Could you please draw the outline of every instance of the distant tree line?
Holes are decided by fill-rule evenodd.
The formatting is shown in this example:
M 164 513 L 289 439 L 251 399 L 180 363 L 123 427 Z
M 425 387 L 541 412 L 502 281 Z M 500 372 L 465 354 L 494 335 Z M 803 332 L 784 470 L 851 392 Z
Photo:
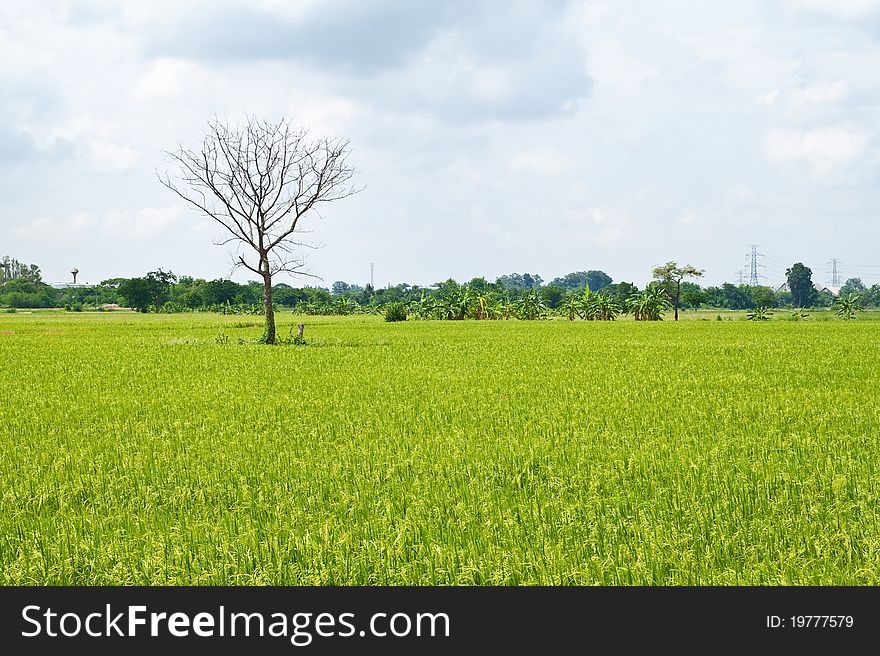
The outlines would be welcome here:
M 573 272 L 544 283 L 542 277 L 533 273 L 511 273 L 490 281 L 481 276 L 462 283 L 450 279 L 425 287 L 403 283 L 382 288 L 336 281 L 328 288 L 315 286 L 294 287 L 284 283 L 273 285 L 273 305 L 307 314 L 351 314 L 359 312 L 383 312 L 388 303 L 402 304 L 414 318 L 502 318 L 522 315 L 529 318 L 554 313 L 574 318 L 595 313 L 600 316 L 633 310 L 653 293 L 654 305 L 665 304 L 663 308 L 752 310 L 757 309 L 831 307 L 836 299 L 830 292 L 815 289 L 809 268 L 797 262 L 788 271 L 786 288 L 778 291 L 766 286 L 724 284 L 704 287 L 687 280 L 670 278 L 668 273 L 687 269 L 670 263 L 654 270 L 655 280 L 641 290 L 631 282 L 615 282 L 606 272 L 595 270 Z M 240 314 L 263 314 L 264 286 L 262 280 L 240 283 L 226 279 L 205 280 L 158 269 L 136 278 L 111 278 L 93 286 L 77 286 L 57 289 L 43 282 L 38 265 L 26 265 L 8 256 L 0 260 L 0 306 L 15 308 L 66 308 L 71 310 L 96 309 L 117 305 L 145 312 L 173 312 L 206 311 Z M 850 278 L 840 290 L 840 297 L 854 297 L 862 307 L 880 307 L 880 285 L 867 286 L 858 278 Z M 589 309 L 597 303 L 606 309 Z

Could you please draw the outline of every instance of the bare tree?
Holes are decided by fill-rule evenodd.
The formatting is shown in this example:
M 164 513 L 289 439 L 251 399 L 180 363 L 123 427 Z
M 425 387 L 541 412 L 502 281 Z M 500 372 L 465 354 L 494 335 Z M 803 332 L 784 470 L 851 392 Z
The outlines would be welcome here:
M 317 214 L 321 205 L 350 196 L 360 190 L 351 185 L 356 170 L 348 164 L 349 140 L 341 137 L 310 139 L 305 129 L 293 127 L 287 118 L 274 123 L 249 117 L 243 125 L 232 128 L 218 119 L 210 121 L 200 148 L 196 150 L 179 149 L 167 153 L 177 165 L 176 173 L 159 175 L 160 182 L 193 207 L 215 220 L 227 230 L 228 236 L 217 244 L 235 244 L 234 267 L 244 267 L 261 277 L 264 287 L 265 325 L 264 342 L 274 344 L 276 340 L 275 320 L 272 305 L 272 278 L 277 272 L 304 275 L 301 249 L 315 246 L 301 240 L 301 219 L 310 214 Z

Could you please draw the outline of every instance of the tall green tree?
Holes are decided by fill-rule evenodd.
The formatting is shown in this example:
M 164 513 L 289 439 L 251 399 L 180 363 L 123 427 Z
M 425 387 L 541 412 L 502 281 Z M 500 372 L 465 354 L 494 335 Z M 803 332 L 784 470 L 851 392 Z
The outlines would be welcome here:
M 149 272 L 145 277 L 128 279 L 119 284 L 118 293 L 125 301 L 127 306 L 142 312 L 148 312 L 151 306 L 158 310 L 168 298 L 170 289 L 176 278 L 171 272 L 166 272 L 161 270 Z
M 621 282 L 612 284 L 604 288 L 603 292 L 614 299 L 619 305 L 623 306 L 629 298 L 639 293 L 639 289 L 633 283 L 627 282 Z
M 803 263 L 797 262 L 786 270 L 787 285 L 792 296 L 792 305 L 797 308 L 813 307 L 816 303 L 818 299 L 818 293 L 814 286 L 811 278 L 812 272 L 810 268 L 805 266 Z
M 866 291 L 866 287 L 861 279 L 862 278 L 851 278 L 846 280 L 846 281 L 839 291 L 839 296 L 842 297 L 848 296 L 852 294 L 861 294 Z
M 759 285 L 749 287 L 749 291 L 753 305 L 757 308 L 769 308 L 774 306 L 776 302 L 776 295 L 773 289 L 767 286 Z
M 18 280 L 23 282 L 36 284 L 42 282 L 40 268 L 35 264 L 28 265 L 8 256 L 4 256 L 0 262 L 0 283 L 11 280 Z
M 553 279 L 549 284 L 553 286 L 561 287 L 567 290 L 581 290 L 588 286 L 593 291 L 597 291 L 606 287 L 612 283 L 612 278 L 604 272 L 599 270 L 591 270 L 568 273 L 564 276 Z
M 654 268 L 652 273 L 653 277 L 666 291 L 672 303 L 674 310 L 674 317 L 677 322 L 679 315 L 679 310 L 681 294 L 681 285 L 683 280 L 687 278 L 698 278 L 703 276 L 704 270 L 698 269 L 692 265 L 688 264 L 680 267 L 676 262 L 671 261 L 663 265 Z
M 510 274 L 498 277 L 495 282 L 500 288 L 505 290 L 524 289 L 536 289 L 541 287 L 543 283 L 541 275 L 525 273 L 523 274 L 515 273 Z

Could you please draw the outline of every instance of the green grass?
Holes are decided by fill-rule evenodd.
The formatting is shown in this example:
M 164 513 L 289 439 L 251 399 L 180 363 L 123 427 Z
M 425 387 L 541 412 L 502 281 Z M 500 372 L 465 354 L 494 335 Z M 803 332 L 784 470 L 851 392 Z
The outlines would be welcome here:
M 880 584 L 880 385 L 880 323 L 873 321 L 745 322 L 426 322 L 386 323 L 380 318 L 281 317 L 281 333 L 304 320 L 308 346 L 267 347 L 235 342 L 262 333 L 251 317 L 131 315 L 0 314 L 0 584 Z M 221 331 L 231 337 L 226 345 L 215 339 Z

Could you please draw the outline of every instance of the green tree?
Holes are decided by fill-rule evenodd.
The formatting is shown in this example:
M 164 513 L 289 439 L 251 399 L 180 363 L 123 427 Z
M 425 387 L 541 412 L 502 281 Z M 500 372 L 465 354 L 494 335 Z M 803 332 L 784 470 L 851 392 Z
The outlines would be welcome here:
M 629 298 L 638 293 L 639 293 L 639 289 L 633 283 L 627 282 L 621 282 L 619 283 L 615 283 L 603 288 L 603 292 L 614 299 L 619 305 L 624 306 Z
M 512 273 L 512 274 L 501 276 L 494 281 L 500 288 L 505 290 L 524 289 L 536 289 L 542 286 L 543 281 L 540 275 L 526 273 L 524 274 Z
M 204 301 L 208 305 L 230 303 L 234 301 L 240 292 L 240 285 L 233 281 L 225 279 L 217 279 L 206 283 L 203 292 Z
M 680 298 L 682 307 L 698 308 L 708 302 L 710 298 L 706 291 L 702 289 L 696 283 L 686 282 L 682 282 L 681 287 L 681 294 Z
M 604 272 L 599 270 L 591 270 L 568 273 L 564 276 L 552 280 L 549 284 L 553 286 L 557 286 L 567 290 L 580 290 L 589 285 L 590 289 L 594 291 L 598 291 L 612 284 L 612 278 Z
M 27 265 L 14 258 L 5 255 L 0 262 L 0 283 L 4 283 L 12 280 L 18 280 L 27 283 L 37 284 L 42 282 L 41 273 L 39 267 L 33 264 Z
M 541 297 L 549 308 L 556 308 L 562 301 L 565 296 L 566 290 L 561 287 L 553 285 L 549 285 L 541 288 Z
M 689 264 L 680 267 L 676 262 L 671 261 L 663 265 L 654 268 L 652 273 L 653 277 L 666 291 L 672 303 L 674 310 L 674 316 L 676 321 L 678 320 L 681 292 L 681 287 L 682 281 L 686 278 L 698 278 L 703 276 L 704 271 L 697 268 Z
M 118 291 L 119 295 L 123 297 L 127 305 L 141 312 L 148 312 L 151 306 L 157 310 L 162 307 L 168 298 L 171 285 L 176 279 L 173 273 L 159 270 L 148 273 L 145 277 L 128 279 L 119 284 Z
M 766 308 L 773 307 L 776 302 L 776 295 L 773 289 L 767 286 L 758 285 L 749 287 L 749 296 L 750 294 L 752 304 L 757 308 Z
M 818 298 L 818 293 L 814 286 L 811 278 L 812 272 L 810 268 L 799 262 L 794 264 L 786 270 L 787 285 L 792 296 L 792 303 L 795 308 L 803 308 L 812 307 L 816 305 Z
M 866 287 L 860 278 L 851 278 L 846 280 L 846 281 L 839 291 L 839 296 L 843 297 L 853 294 L 861 294 L 866 291 Z

